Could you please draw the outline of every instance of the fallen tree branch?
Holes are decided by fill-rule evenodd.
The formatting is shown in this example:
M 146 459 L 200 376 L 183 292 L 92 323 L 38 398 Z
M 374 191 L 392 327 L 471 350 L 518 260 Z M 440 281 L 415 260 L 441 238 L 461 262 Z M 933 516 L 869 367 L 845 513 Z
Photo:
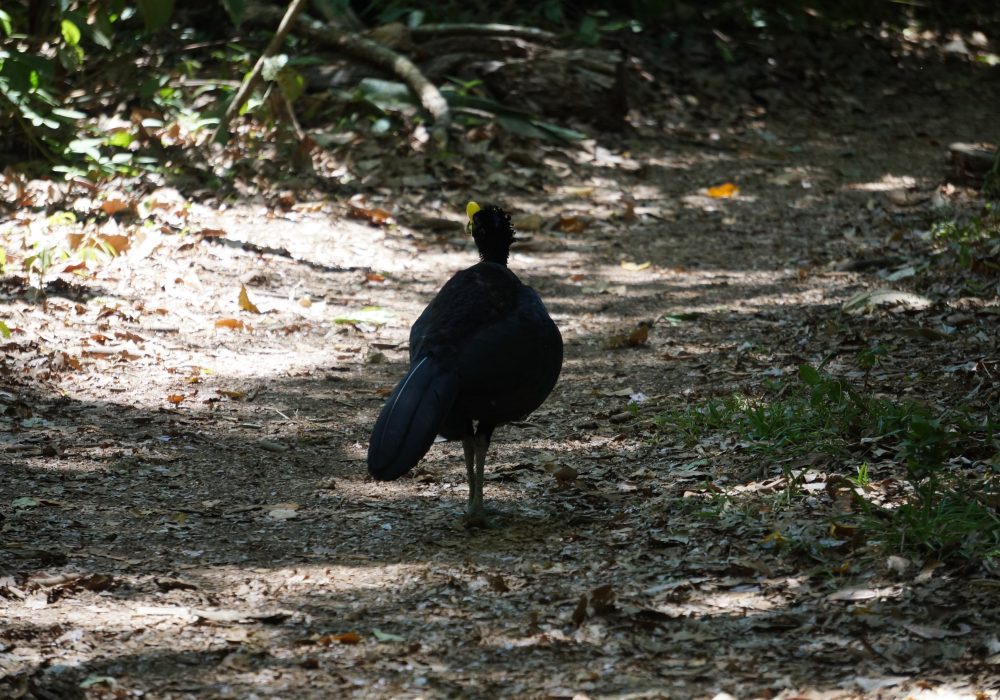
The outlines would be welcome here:
M 347 33 L 306 17 L 300 17 L 295 22 L 296 33 L 322 42 L 340 51 L 392 72 L 404 81 L 417 96 L 421 104 L 430 114 L 433 120 L 431 135 L 440 148 L 447 144 L 447 130 L 451 121 L 451 113 L 447 102 L 435 85 L 429 81 L 415 64 L 407 58 L 363 36 Z M 258 7 L 252 13 L 248 12 L 247 21 L 272 23 L 281 11 L 274 8 Z
M 527 39 L 545 42 L 554 42 L 557 38 L 557 34 L 533 27 L 499 24 L 478 24 L 456 23 L 454 24 L 433 24 L 421 25 L 408 30 L 413 38 L 423 39 L 457 35 L 468 36 L 495 36 Z

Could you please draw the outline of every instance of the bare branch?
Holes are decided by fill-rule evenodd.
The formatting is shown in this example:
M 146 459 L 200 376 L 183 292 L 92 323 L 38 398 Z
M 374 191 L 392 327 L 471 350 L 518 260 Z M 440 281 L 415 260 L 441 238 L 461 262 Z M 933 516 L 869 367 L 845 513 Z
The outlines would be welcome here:
M 417 96 L 421 104 L 430 114 L 434 122 L 430 133 L 440 148 L 447 144 L 447 130 L 451 121 L 451 112 L 446 100 L 435 85 L 427 79 L 419 68 L 407 58 L 386 47 L 360 35 L 344 32 L 307 17 L 299 17 L 295 23 L 297 33 L 325 43 L 335 49 L 385 69 L 400 77 Z M 253 17 L 248 16 L 248 21 L 263 22 L 273 21 L 279 11 L 261 6 L 253 13 Z
M 258 59 L 250 74 L 245 78 L 212 136 L 212 142 L 217 141 L 223 133 L 227 131 L 229 123 L 242 107 L 254 87 L 258 82 L 266 60 L 277 52 L 291 28 L 293 22 L 305 4 L 308 0 L 292 0 L 281 18 L 277 31 L 262 54 Z

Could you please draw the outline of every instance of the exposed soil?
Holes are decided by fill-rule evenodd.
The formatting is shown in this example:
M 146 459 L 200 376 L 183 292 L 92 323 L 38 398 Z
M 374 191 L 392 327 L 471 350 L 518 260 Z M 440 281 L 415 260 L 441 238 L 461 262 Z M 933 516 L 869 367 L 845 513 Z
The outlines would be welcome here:
M 906 345 L 868 378 L 871 390 L 939 404 L 950 396 L 997 400 L 997 298 L 939 294 L 931 281 L 919 290 L 934 300 L 932 309 L 880 308 L 849 316 L 840 309 L 858 291 L 888 286 L 882 275 L 925 232 L 933 197 L 962 200 L 965 191 L 941 186 L 947 143 L 996 139 L 1000 69 L 929 56 L 898 67 L 877 55 L 825 88 L 789 81 L 772 85 L 770 112 L 712 96 L 709 71 L 675 76 L 671 90 L 651 91 L 634 134 L 571 147 L 527 143 L 480 160 L 464 155 L 446 186 L 367 188 L 367 205 L 392 211 L 394 226 L 351 217 L 345 198 L 302 190 L 282 207 L 242 200 L 223 209 L 205 196 L 188 209 L 159 195 L 189 234 L 166 225 L 87 278 L 52 268 L 44 301 L 22 275 L 3 278 L 0 316 L 16 333 L 3 344 L 0 594 L 0 696 L 42 698 L 566 697 L 1000 697 L 1000 578 L 994 569 L 891 554 L 869 542 L 827 552 L 821 545 L 842 505 L 830 483 L 858 467 L 854 462 L 808 464 L 805 492 L 779 507 L 788 465 L 769 463 L 737 445 L 691 443 L 658 427 L 657 414 L 714 396 L 750 394 L 808 362 L 862 381 L 854 357 L 876 337 L 906 337 Z M 460 444 L 439 443 L 409 476 L 388 484 L 370 481 L 364 468 L 368 434 L 385 393 L 405 371 L 408 327 L 449 274 L 475 261 L 460 224 L 468 198 L 500 202 L 520 220 L 523 238 L 509 266 L 540 292 L 565 337 L 566 363 L 554 394 L 527 422 L 498 429 L 487 466 L 486 498 L 496 526 L 469 531 L 461 520 L 467 491 Z M 956 337 L 920 333 L 954 312 L 966 317 Z M 45 217 L 25 210 L 3 230 L 11 236 Z M 642 321 L 655 321 L 645 342 L 620 343 Z M 740 186 L 734 197 L 711 197 L 706 189 L 729 181 Z M 945 371 L 972 361 L 986 363 L 992 374 Z M 261 315 L 238 308 L 241 282 Z M 440 167 L 414 154 L 410 172 Z M 696 105 L 683 90 L 704 75 Z M 877 477 L 889 493 L 900 478 L 888 471 Z M 742 83 L 723 73 L 721 88 L 739 93 Z M 452 218 L 453 227 L 436 229 L 429 216 Z

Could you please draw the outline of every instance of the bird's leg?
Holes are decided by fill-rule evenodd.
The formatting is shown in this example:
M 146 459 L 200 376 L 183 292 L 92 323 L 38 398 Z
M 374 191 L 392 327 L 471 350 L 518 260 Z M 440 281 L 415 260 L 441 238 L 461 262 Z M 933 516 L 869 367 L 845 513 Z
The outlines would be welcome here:
M 483 497 L 485 462 L 494 426 L 480 423 L 477 428 L 474 442 L 475 472 L 470 474 L 470 499 L 468 511 L 468 521 L 470 525 L 486 525 L 487 521 L 483 504 Z
M 462 442 L 467 470 L 467 480 L 469 487 L 467 511 L 471 513 L 473 501 L 475 476 L 475 439 L 474 435 L 470 434 L 462 437 Z

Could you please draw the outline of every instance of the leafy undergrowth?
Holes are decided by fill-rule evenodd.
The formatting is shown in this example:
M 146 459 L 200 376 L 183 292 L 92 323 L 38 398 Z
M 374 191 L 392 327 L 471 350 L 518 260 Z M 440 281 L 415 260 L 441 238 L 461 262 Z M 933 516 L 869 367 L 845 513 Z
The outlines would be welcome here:
M 1000 463 L 996 431 L 1000 424 L 995 409 L 984 413 L 954 405 L 939 413 L 915 400 L 901 402 L 864 390 L 806 364 L 799 366 L 797 381 L 774 382 L 763 396 L 752 397 L 736 394 L 658 415 L 654 420 L 662 434 L 685 435 L 689 444 L 725 445 L 758 457 L 768 472 L 777 464 L 781 471 L 781 506 L 769 497 L 767 511 L 777 507 L 794 511 L 797 503 L 820 495 L 829 500 L 828 522 L 831 535 L 822 546 L 834 549 L 862 547 L 867 556 L 908 555 L 917 558 L 961 559 L 994 572 L 1000 571 Z M 709 484 L 704 493 L 732 500 L 735 507 L 750 511 L 761 508 L 760 497 Z
M 934 241 L 945 247 L 941 254 L 953 264 L 973 274 L 966 282 L 975 293 L 987 295 L 997 293 L 996 284 L 1000 276 L 1000 200 L 993 202 L 985 201 L 978 210 L 955 212 L 939 211 L 931 230 Z

